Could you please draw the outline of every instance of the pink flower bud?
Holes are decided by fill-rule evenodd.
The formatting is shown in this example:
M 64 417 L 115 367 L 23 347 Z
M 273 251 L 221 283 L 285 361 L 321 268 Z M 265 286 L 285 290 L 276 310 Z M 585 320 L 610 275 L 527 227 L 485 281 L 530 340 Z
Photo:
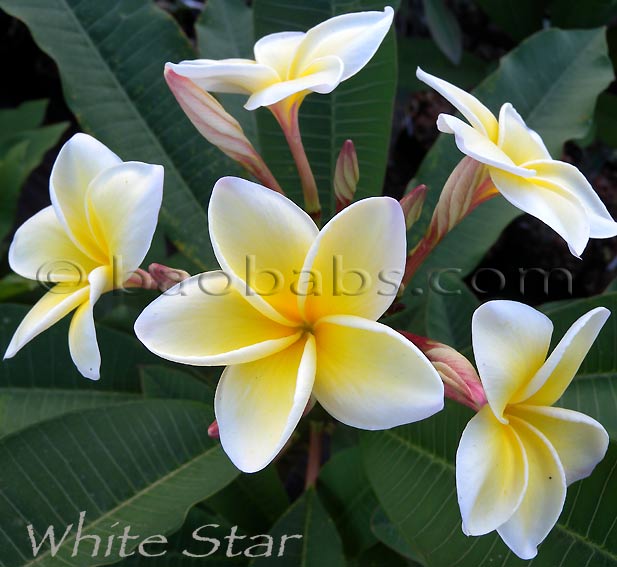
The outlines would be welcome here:
M 149 274 L 156 284 L 156 288 L 163 292 L 166 291 L 178 283 L 189 278 L 191 276 L 186 271 L 173 268 L 157 263 L 154 263 L 149 266 Z
M 407 231 L 408 229 L 409 231 L 412 226 L 420 217 L 424 203 L 425 202 L 428 189 L 426 185 L 422 184 L 414 188 L 401 199 L 400 203 L 404 213 Z
M 220 436 L 218 423 L 215 419 L 210 425 L 208 428 L 207 433 L 210 438 L 214 439 L 218 439 Z
M 353 142 L 349 139 L 344 142 L 338 157 L 335 169 L 334 178 L 333 182 L 336 201 L 337 212 L 339 212 L 350 204 L 353 200 L 357 185 L 360 176 L 357 156 Z

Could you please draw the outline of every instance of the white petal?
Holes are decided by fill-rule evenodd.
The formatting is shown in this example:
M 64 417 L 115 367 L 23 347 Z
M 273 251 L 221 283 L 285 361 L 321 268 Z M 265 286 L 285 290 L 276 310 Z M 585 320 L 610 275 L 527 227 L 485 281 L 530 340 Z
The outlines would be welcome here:
M 176 73 L 190 79 L 201 88 L 210 92 L 251 94 L 281 80 L 275 70 L 268 66 L 260 64 L 248 59 L 234 59 L 216 60 L 200 59 L 202 60 L 184 61 L 178 64 L 167 63 L 166 67 L 170 68 Z
M 555 450 L 547 439 L 536 429 L 522 420 L 512 417 L 511 422 L 523 444 L 528 462 L 528 481 L 524 496 L 518 508 L 511 518 L 496 530 L 508 546 L 520 559 L 530 559 L 536 556 L 538 545 L 544 540 L 559 518 L 565 501 L 566 491 L 565 474 Z
M 310 334 L 306 339 L 298 341 L 292 346 L 276 354 L 254 362 L 227 367 L 221 378 L 215 395 L 215 411 L 223 448 L 234 464 L 243 472 L 256 472 L 266 467 L 278 454 L 290 437 L 299 421 L 310 398 L 315 374 L 315 340 Z
M 526 168 L 516 166 L 512 160 L 494 143 L 487 137 L 457 118 L 446 114 L 440 114 L 438 118 L 437 125 L 440 131 L 445 133 L 454 134 L 456 143 L 460 151 L 482 163 L 522 177 L 530 177 L 534 175 L 534 171 Z
M 491 141 L 496 143 L 498 136 L 498 123 L 491 111 L 472 95 L 461 89 L 445 81 L 427 73 L 418 67 L 416 71 L 417 78 L 427 84 L 438 92 L 452 104 L 468 121 L 472 126 L 487 137 Z
M 69 348 L 72 360 L 81 374 L 88 379 L 95 380 L 100 379 L 100 369 L 101 359 L 97 341 L 93 315 L 93 307 L 103 293 L 113 288 L 113 276 L 111 267 L 99 267 L 89 275 L 89 299 L 79 306 L 72 318 L 69 330 Z
M 571 382 L 610 314 L 609 310 L 603 307 L 599 307 L 590 311 L 578 319 L 568 330 L 544 364 L 530 382 L 525 389 L 521 390 L 514 401 L 543 406 L 550 406 L 558 400 Z
M 492 180 L 499 192 L 513 205 L 523 211 L 537 218 L 549 226 L 565 240 L 572 254 L 578 257 L 583 251 L 589 239 L 590 233 L 589 219 L 585 210 L 577 199 L 571 195 L 553 187 L 549 187 L 539 179 L 537 183 L 535 178 L 526 179 L 491 167 L 489 171 Z
M 295 94 L 307 91 L 312 91 L 324 94 L 331 92 L 340 83 L 343 72 L 343 64 L 340 58 L 333 56 L 325 56 L 312 62 L 311 66 L 306 69 L 302 77 L 273 84 L 255 93 L 250 97 L 245 105 L 246 110 L 253 110 L 259 107 L 271 105 Z
M 32 308 L 23 319 L 15 332 L 4 356 L 5 359 L 13 357 L 21 348 L 35 337 L 53 325 L 78 306 L 88 299 L 90 291 L 87 285 L 76 286 L 68 284 L 58 284 L 45 294 Z
M 291 201 L 278 193 L 254 183 L 236 177 L 224 177 L 215 184 L 211 197 L 208 214 L 210 235 L 216 256 L 223 270 L 239 279 L 238 290 L 243 288 L 246 299 L 267 316 L 284 324 L 300 323 L 296 294 L 291 289 L 298 278 L 308 252 L 318 233 L 316 225 L 306 213 Z
M 100 142 L 88 135 L 79 133 L 73 136 L 62 148 L 52 169 L 50 180 L 50 191 L 51 201 L 58 217 L 77 247 L 90 256 L 102 260 L 100 251 L 90 232 L 87 220 L 86 209 L 86 195 L 89 184 L 101 172 L 123 162 L 120 158 Z
M 162 199 L 164 170 L 162 166 L 135 162 L 126 162 L 110 168 L 98 175 L 91 183 L 87 194 L 88 204 L 88 219 L 93 233 L 97 239 L 101 241 L 101 248 L 106 248 L 109 259 L 115 265 L 117 285 L 123 283 L 142 262 L 150 246 L 156 226 Z
M 314 330 L 317 346 L 317 371 L 314 389 L 315 397 L 328 413 L 345 424 L 364 429 L 372 430 L 385 429 L 420 420 L 435 414 L 443 408 L 443 385 L 437 372 L 425 356 L 408 340 L 385 325 L 361 318 L 341 315 L 324 318 L 318 322 Z
M 603 458 L 608 448 L 609 438 L 607 433 L 600 423 L 584 414 L 563 408 L 530 406 L 520 404 L 510 408 L 509 412 L 530 424 L 541 432 L 550 442 L 555 449 L 565 472 L 567 485 L 590 475 L 595 467 Z
M 378 319 L 392 303 L 398 290 L 403 274 L 407 252 L 405 219 L 400 204 L 395 200 L 388 197 L 372 197 L 356 202 L 334 217 L 322 230 L 312 245 L 302 269 L 303 280 L 299 290 L 298 300 L 306 320 L 313 322 L 324 316 L 336 314 L 354 315 L 374 320 Z M 321 290 L 313 284 L 316 279 L 320 280 Z
M 254 53 L 256 62 L 270 67 L 276 71 L 282 81 L 289 79 L 288 73 L 290 65 L 294 58 L 296 50 L 305 35 L 305 32 L 281 32 L 267 35 L 258 40 L 254 46 Z
M 527 126 L 522 118 L 510 103 L 505 103 L 501 108 L 499 116 L 499 138 L 498 145 L 511 160 L 517 165 L 536 160 L 551 160 L 551 157 L 541 137 Z
M 194 276 L 176 285 L 154 301 L 144 310 L 135 323 L 135 333 L 147 348 L 162 358 L 185 364 L 210 366 L 243 363 L 267 357 L 286 348 L 300 338 L 301 334 L 297 329 L 279 324 L 261 314 L 236 290 L 231 286 L 228 278 L 221 272 L 210 272 Z
M 485 405 L 470 421 L 463 432 L 456 456 L 456 481 L 459 506 L 461 511 L 464 532 L 468 535 L 482 535 L 495 530 L 512 516 L 522 500 L 527 483 L 528 473 L 527 460 L 521 441 L 512 427 L 503 424 L 495 417 L 489 405 Z
M 532 161 L 526 166 L 536 171 L 535 184 L 546 184 L 546 186 L 570 195 L 576 199 L 585 210 L 589 221 L 591 238 L 609 238 L 617 235 L 617 224 L 613 219 L 603 203 L 582 173 L 574 166 L 564 162 L 553 160 Z
M 332 55 L 342 59 L 344 66 L 344 70 L 341 81 L 349 78 L 361 70 L 371 59 L 377 51 L 391 26 L 394 15 L 393 9 L 388 6 L 382 12 L 370 11 L 345 14 L 331 18 L 313 28 L 308 31 L 297 49 L 291 71 L 292 76 L 301 77 L 316 59 Z
M 59 221 L 53 207 L 49 206 L 36 214 L 25 222 L 16 232 L 9 250 L 9 263 L 12 270 L 24 277 L 38 281 L 84 283 L 89 272 L 98 266 L 97 262 L 84 254 L 72 241 Z
M 472 335 L 473 349 L 477 367 L 488 401 L 496 416 L 505 423 L 503 411 L 519 390 L 525 387 L 545 361 L 549 346 L 553 327 L 551 322 L 545 315 L 526 305 L 514 301 L 496 300 L 481 305 L 475 312 L 472 319 Z

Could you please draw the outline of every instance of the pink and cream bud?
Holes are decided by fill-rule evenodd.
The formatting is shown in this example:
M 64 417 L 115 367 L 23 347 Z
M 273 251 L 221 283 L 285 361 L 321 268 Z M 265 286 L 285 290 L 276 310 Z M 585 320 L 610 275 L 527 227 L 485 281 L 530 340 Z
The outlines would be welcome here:
M 337 213 L 346 207 L 353 201 L 360 175 L 358 161 L 356 151 L 352 140 L 349 139 L 344 142 L 338 157 L 335 170 L 333 183 L 336 199 Z
M 425 202 L 428 189 L 426 185 L 422 184 L 414 188 L 401 199 L 400 202 L 405 217 L 406 227 L 409 232 L 410 229 L 420 217 L 424 203 Z

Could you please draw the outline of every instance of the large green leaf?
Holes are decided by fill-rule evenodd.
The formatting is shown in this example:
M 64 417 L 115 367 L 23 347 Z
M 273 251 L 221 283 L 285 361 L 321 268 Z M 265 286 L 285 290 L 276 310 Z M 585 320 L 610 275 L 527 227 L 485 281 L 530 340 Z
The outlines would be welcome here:
M 270 557 L 257 558 L 251 562 L 251 566 L 317 567 L 343 567 L 345 563 L 341 541 L 331 518 L 321 503 L 317 494 L 314 489 L 309 489 L 293 504 L 275 524 L 270 532 L 275 541 L 280 541 L 283 535 L 298 535 L 302 537 L 287 540 L 284 554 L 280 557 L 275 553 Z
M 334 210 L 334 198 L 332 184 L 335 163 L 342 145 L 347 138 L 352 139 L 357 150 L 360 167 L 360 179 L 357 191 L 357 198 L 381 194 L 387 160 L 396 82 L 396 47 L 392 29 L 377 53 L 364 69 L 327 95 L 310 94 L 300 108 L 300 126 L 304 145 L 313 169 L 326 218 Z M 383 10 L 384 3 L 378 0 L 315 0 L 311 2 L 281 2 L 277 0 L 256 0 L 253 7 L 256 37 L 280 31 L 303 31 L 335 15 L 362 10 Z M 265 160 L 290 198 L 299 203 L 303 202 L 299 181 L 286 142 L 276 122 L 267 110 L 261 109 L 257 115 L 259 140 Z
M 611 293 L 606 295 L 570 302 L 544 310 L 554 324 L 553 345 L 561 339 L 567 330 L 577 318 L 594 308 L 601 306 L 607 307 L 612 314 L 586 357 L 575 378 L 559 402 L 562 406 L 580 411 L 593 417 L 602 423 L 613 439 L 617 438 L 617 293 Z
M 486 567 L 493 565 L 512 567 L 530 564 L 519 559 L 504 545 L 495 533 L 475 538 L 468 538 L 463 534 L 456 496 L 454 462 L 460 435 L 472 412 L 462 406 L 448 405 L 447 409 L 431 419 L 419 423 L 382 432 L 366 432 L 361 439 L 365 466 L 372 485 L 387 514 L 428 567 Z M 540 548 L 538 556 L 532 563 L 536 567 L 575 566 L 614 567 L 617 563 L 617 537 L 613 531 L 617 496 L 617 446 L 611 445 L 608 454 L 589 479 L 576 483 L 569 488 L 566 505 L 556 526 Z
M 517 40 L 523 39 L 534 32 L 542 28 L 545 8 L 548 0 L 475 0 L 478 5 L 485 11 L 492 21 L 513 38 Z
M 68 565 L 79 567 L 113 563 L 120 559 L 118 544 L 107 559 L 102 551 L 94 558 L 92 541 L 75 542 L 80 511 L 85 511 L 82 533 L 106 538 L 121 535 L 127 525 L 133 535 L 171 534 L 180 527 L 189 508 L 222 488 L 237 475 L 237 471 L 215 443 L 204 434 L 213 412 L 205 406 L 194 402 L 149 400 L 122 406 L 95 409 L 67 415 L 27 429 L 0 442 L 0 460 L 3 464 L 1 480 L 0 515 L 3 519 L 0 541 L 3 566 L 39 565 L 43 566 Z M 27 530 L 27 525 L 32 525 L 37 545 L 50 525 L 55 526 L 56 545 L 70 524 L 74 525 L 53 558 L 48 540 L 35 557 Z M 129 552 L 139 542 L 130 539 L 126 548 Z
M 452 63 L 457 64 L 460 62 L 462 55 L 462 32 L 455 16 L 445 3 L 444 0 L 423 0 L 424 9 L 429 30 L 436 44 Z
M 617 0 L 588 0 L 584 3 L 579 0 L 552 0 L 549 5 L 550 13 L 553 24 L 556 26 L 568 28 L 583 28 L 596 27 L 602 25 L 608 25 L 617 13 Z
M 209 383 L 183 370 L 155 365 L 141 367 L 141 374 L 142 390 L 147 397 L 190 400 L 197 401 L 212 405 L 215 391 L 214 384 Z
M 67 102 L 85 131 L 90 132 L 126 160 L 136 160 L 165 165 L 166 180 L 161 220 L 176 246 L 203 267 L 212 267 L 214 261 L 206 227 L 207 221 L 204 206 L 214 182 L 229 171 L 229 160 L 201 137 L 185 116 L 166 86 L 163 77 L 164 62 L 196 58 L 195 51 L 172 18 L 148 0 L 0 0 L 0 8 L 25 22 L 37 43 L 58 65 Z

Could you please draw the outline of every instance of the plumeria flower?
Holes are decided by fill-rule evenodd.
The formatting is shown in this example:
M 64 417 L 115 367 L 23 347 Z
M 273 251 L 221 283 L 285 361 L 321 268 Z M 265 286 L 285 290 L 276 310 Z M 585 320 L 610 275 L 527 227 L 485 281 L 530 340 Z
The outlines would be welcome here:
M 124 162 L 104 145 L 88 135 L 76 134 L 63 146 L 53 167 L 50 180 L 51 206 L 45 208 L 24 223 L 17 231 L 9 250 L 9 262 L 12 269 L 23 277 L 50 283 L 49 290 L 30 310 L 17 329 L 3 358 L 12 358 L 26 343 L 74 310 L 69 331 L 69 346 L 72 359 L 82 376 L 95 380 L 99 378 L 100 358 L 93 318 L 93 306 L 102 294 L 122 285 L 139 266 L 149 249 L 156 225 L 162 198 L 163 166 L 134 162 Z
M 546 223 L 566 241 L 571 252 L 577 257 L 581 255 L 590 238 L 608 238 L 617 235 L 617 224 L 582 173 L 573 165 L 552 159 L 540 136 L 526 126 L 525 122 L 509 102 L 502 105 L 498 121 L 490 110 L 470 94 L 417 68 L 417 77 L 436 90 L 461 112 L 469 124 L 451 115 L 440 114 L 437 124 L 440 131 L 454 135 L 456 143 L 460 151 L 487 166 L 489 175 L 497 190 L 514 206 Z
M 385 325 L 376 322 L 393 301 L 401 280 L 406 256 L 405 220 L 399 202 L 387 197 L 367 198 L 351 205 L 319 231 L 309 215 L 285 197 L 249 181 L 226 176 L 214 186 L 209 208 L 209 227 L 213 248 L 223 271 L 208 272 L 183 281 L 149 305 L 135 323 L 136 335 L 152 352 L 168 360 L 193 365 L 226 365 L 215 394 L 215 410 L 222 446 L 236 466 L 247 473 L 263 469 L 286 445 L 312 395 L 332 416 L 349 425 L 365 429 L 384 429 L 426 418 L 443 408 L 443 385 L 435 369 L 417 347 Z
M 334 17 L 305 32 L 281 32 L 268 35 L 258 40 L 254 47 L 254 59 L 237 59 L 184 61 L 178 64 L 167 63 L 166 68 L 191 80 L 205 91 L 227 93 L 241 93 L 250 95 L 244 107 L 250 111 L 286 100 L 291 103 L 303 99 L 309 92 L 330 93 L 343 81 L 348 79 L 361 70 L 375 54 L 391 25 L 394 13 L 392 7 L 386 7 L 383 12 L 372 11 L 347 14 Z
M 547 358 L 553 326 L 546 316 L 528 306 L 513 301 L 491 301 L 478 308 L 472 319 L 473 350 L 488 402 L 470 421 L 463 433 L 456 457 L 456 477 L 458 496 L 465 534 L 480 535 L 496 530 L 507 545 L 522 559 L 532 559 L 537 553 L 537 547 L 545 538 L 558 520 L 564 504 L 567 485 L 588 476 L 604 456 L 608 446 L 608 435 L 600 424 L 582 413 L 552 406 L 563 394 L 610 314 L 604 307 L 595 308 L 577 320 Z

